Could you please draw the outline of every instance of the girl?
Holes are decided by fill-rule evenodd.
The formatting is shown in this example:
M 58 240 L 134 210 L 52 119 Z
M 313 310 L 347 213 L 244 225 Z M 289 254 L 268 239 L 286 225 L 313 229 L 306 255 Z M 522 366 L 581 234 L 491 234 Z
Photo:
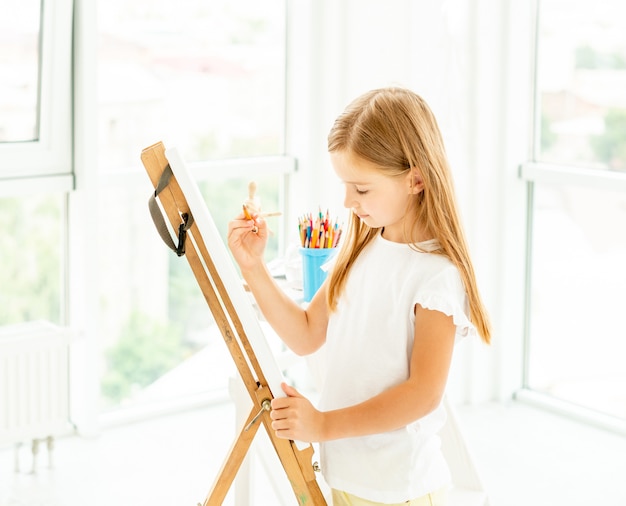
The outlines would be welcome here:
M 334 124 L 327 139 L 332 166 L 345 187 L 344 205 L 351 210 L 347 233 L 330 274 L 305 310 L 284 294 L 272 278 L 262 260 L 268 233 L 266 223 L 255 215 L 251 221 L 241 215 L 229 224 L 229 246 L 265 317 L 285 343 L 298 355 L 310 354 L 325 344 L 327 356 L 318 409 L 291 386 L 282 385 L 287 397 L 272 400 L 272 427 L 279 437 L 320 443 L 321 465 L 324 477 L 332 490 L 333 505 L 412 504 L 445 505 L 445 490 L 450 478 L 436 435 L 445 422 L 445 411 L 441 404 L 456 339 L 477 333 L 489 343 L 490 325 L 476 286 L 476 281 L 458 214 L 450 172 L 439 128 L 427 104 L 416 94 L 400 87 L 370 91 L 352 102 Z

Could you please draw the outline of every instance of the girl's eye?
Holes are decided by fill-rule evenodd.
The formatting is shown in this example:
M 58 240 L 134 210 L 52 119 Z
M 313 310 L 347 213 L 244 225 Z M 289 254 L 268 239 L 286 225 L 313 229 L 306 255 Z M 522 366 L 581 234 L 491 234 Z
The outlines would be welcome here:
M 356 189 L 356 193 L 360 195 L 363 195 L 367 193 L 369 191 L 365 190 L 359 190 L 357 187 Z

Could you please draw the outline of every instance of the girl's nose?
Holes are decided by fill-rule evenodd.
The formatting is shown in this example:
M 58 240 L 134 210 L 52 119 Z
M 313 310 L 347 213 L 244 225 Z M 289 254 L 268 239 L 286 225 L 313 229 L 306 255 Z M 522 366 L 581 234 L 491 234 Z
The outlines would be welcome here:
M 344 197 L 344 200 L 343 204 L 345 208 L 349 209 L 355 207 L 356 201 L 353 194 L 348 190 L 350 189 L 346 189 Z

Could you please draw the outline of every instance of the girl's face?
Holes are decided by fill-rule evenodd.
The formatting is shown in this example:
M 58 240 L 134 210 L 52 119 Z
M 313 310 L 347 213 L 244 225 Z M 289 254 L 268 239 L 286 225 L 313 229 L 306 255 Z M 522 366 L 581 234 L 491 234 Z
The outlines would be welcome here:
M 424 187 L 420 177 L 409 170 L 406 175 L 392 176 L 385 175 L 375 164 L 354 155 L 349 151 L 342 150 L 330 153 L 331 162 L 336 173 L 345 186 L 344 206 L 349 209 L 367 225 L 373 228 L 384 228 L 383 237 L 388 240 L 395 242 L 405 242 L 405 230 L 404 225 L 410 202 Z

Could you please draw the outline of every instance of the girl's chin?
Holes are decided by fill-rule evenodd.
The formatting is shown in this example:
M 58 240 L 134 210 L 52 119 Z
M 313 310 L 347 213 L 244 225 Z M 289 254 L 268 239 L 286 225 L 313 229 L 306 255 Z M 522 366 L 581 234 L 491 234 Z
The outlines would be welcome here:
M 364 224 L 371 228 L 377 228 L 381 227 L 369 216 L 365 216 L 367 217 L 359 217 L 360 221 Z

